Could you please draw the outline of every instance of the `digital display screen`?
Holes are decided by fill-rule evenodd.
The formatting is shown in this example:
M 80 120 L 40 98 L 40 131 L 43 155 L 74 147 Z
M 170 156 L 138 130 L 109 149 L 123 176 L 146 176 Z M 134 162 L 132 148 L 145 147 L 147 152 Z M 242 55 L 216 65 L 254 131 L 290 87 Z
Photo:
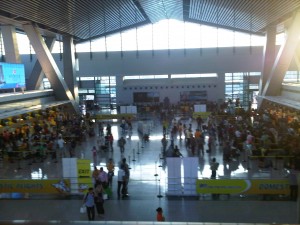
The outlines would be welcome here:
M 191 102 L 192 101 L 196 101 L 201 102 L 206 101 L 207 97 L 207 92 L 205 91 L 182 91 L 184 92 L 180 92 L 180 100 L 183 101 Z
M 25 73 L 24 64 L 20 64 L 4 63 L 0 62 L 0 89 L 6 89 L 21 88 L 25 88 Z
M 157 92 L 134 92 L 133 94 L 133 98 L 135 103 L 144 103 L 159 102 L 159 93 Z

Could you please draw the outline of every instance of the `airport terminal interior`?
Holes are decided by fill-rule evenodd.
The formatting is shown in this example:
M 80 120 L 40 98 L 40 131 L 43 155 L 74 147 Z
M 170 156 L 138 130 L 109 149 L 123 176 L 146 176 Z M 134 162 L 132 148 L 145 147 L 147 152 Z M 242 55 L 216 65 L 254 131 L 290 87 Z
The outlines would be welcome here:
M 42 0 L 22 1 L 2 0 L 0 10 L 0 224 L 159 224 L 164 217 L 163 224 L 253 224 L 300 224 L 299 175 L 300 165 L 299 122 L 300 118 L 299 51 L 300 0 L 295 0 L 244 0 L 121 0 L 78 1 Z M 91 207 L 84 207 L 95 200 L 97 204 L 94 217 L 90 212 Z M 86 194 L 91 187 L 98 199 Z

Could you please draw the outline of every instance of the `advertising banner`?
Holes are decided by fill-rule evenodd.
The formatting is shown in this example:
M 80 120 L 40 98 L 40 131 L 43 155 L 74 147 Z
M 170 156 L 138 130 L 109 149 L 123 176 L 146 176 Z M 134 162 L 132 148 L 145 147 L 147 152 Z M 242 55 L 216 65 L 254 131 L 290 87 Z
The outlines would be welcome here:
M 24 64 L 20 64 L 4 63 L 0 62 L 0 89 L 20 88 L 25 88 L 25 73 Z
M 0 180 L 0 193 L 48 193 L 46 194 L 69 193 L 70 191 L 70 184 L 69 180 L 63 179 L 64 180 L 54 179 L 52 180 Z
M 77 167 L 78 185 L 78 191 L 81 192 L 85 192 L 87 191 L 89 187 L 93 187 L 92 180 L 91 161 L 86 159 L 77 159 Z
M 289 195 L 289 181 L 286 179 L 262 179 L 250 180 L 242 179 L 216 180 L 205 179 L 201 180 L 197 180 L 197 193 L 202 194 L 210 194 L 208 193 L 215 194 L 268 194 L 285 195 Z

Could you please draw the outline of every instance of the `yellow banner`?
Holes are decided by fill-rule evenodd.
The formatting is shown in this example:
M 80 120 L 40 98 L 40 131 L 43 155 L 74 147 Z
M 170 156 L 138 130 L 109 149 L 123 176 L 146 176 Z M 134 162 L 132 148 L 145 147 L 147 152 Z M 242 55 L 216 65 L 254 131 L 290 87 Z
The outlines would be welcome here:
M 289 183 L 288 179 L 278 179 L 270 180 L 272 179 L 268 180 L 252 180 L 251 182 L 252 186 L 251 187 L 247 192 L 247 194 L 272 194 L 289 195 L 290 191 L 289 187 Z
M 93 187 L 92 179 L 91 177 L 89 178 L 78 178 L 78 191 L 80 192 L 84 192 L 84 193 L 88 191 L 88 188 Z
M 70 182 L 71 181 L 63 179 L 65 180 L 53 179 L 55 180 L 0 180 L 0 193 L 48 193 L 52 194 L 59 193 L 69 193 L 70 191 Z
M 84 178 L 91 177 L 91 161 L 86 159 L 77 159 L 77 174 L 78 178 Z
M 193 118 L 196 119 L 197 119 L 198 116 L 201 116 L 202 120 L 203 119 L 209 118 L 207 117 L 211 115 L 211 112 L 194 112 L 193 114 Z
M 246 180 L 235 180 L 231 179 L 225 180 L 205 179 L 207 180 L 197 180 L 197 192 L 201 194 L 217 193 L 220 194 L 234 194 L 241 193 L 247 190 L 252 185 Z
M 197 193 L 202 194 L 243 194 L 272 194 L 289 195 L 290 190 L 289 189 L 289 181 L 286 179 L 268 179 L 264 180 L 264 179 L 251 180 L 237 179 L 222 180 L 214 179 L 216 180 L 210 179 L 205 180 L 197 180 Z
M 91 162 L 90 160 L 84 159 L 77 159 L 77 166 L 78 184 L 78 188 L 79 192 L 85 192 L 87 191 L 89 187 L 93 187 L 92 181 Z

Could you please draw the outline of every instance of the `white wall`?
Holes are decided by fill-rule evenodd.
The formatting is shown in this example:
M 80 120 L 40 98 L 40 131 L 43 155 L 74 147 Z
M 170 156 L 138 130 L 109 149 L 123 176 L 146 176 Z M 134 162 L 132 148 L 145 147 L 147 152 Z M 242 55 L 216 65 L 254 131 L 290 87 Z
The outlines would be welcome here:
M 139 51 L 137 56 L 136 51 L 123 52 L 123 58 L 120 52 L 109 52 L 107 58 L 104 52 L 93 53 L 92 59 L 90 59 L 90 53 L 78 53 L 79 63 L 79 71 L 77 71 L 77 76 L 99 76 L 108 75 L 117 76 L 117 102 L 124 104 L 133 102 L 133 91 L 141 92 L 155 90 L 159 90 L 161 102 L 167 95 L 172 102 L 179 102 L 179 95 L 181 91 L 206 90 L 208 95 L 208 100 L 213 101 L 220 99 L 224 99 L 224 74 L 227 72 L 258 72 L 262 71 L 262 67 L 263 47 L 246 47 L 236 47 L 234 51 L 233 47 L 217 49 L 216 48 L 198 49 L 175 50 L 145 51 Z M 127 75 L 146 75 L 169 74 L 182 74 L 193 73 L 218 73 L 218 78 L 210 79 L 169 80 L 171 79 L 150 81 L 144 80 L 123 83 L 122 76 Z M 36 59 L 34 54 L 31 62 L 29 55 L 22 55 L 22 61 L 25 65 L 27 79 L 34 65 Z M 60 61 L 59 54 L 54 54 L 53 56 L 61 72 L 63 73 L 63 61 Z M 290 69 L 295 71 L 294 61 Z

